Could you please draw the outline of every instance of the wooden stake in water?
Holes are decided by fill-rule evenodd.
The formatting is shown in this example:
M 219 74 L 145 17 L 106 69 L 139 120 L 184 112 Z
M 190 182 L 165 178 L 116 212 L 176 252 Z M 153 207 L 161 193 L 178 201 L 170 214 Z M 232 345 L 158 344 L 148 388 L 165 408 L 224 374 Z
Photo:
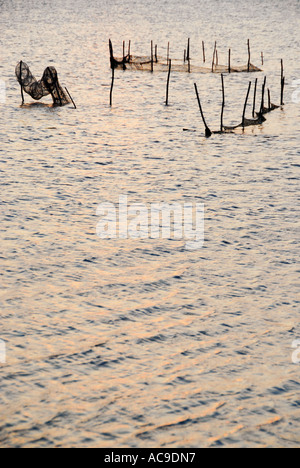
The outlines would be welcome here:
M 231 49 L 229 49 L 228 58 L 228 73 L 231 73 Z
M 113 48 L 111 40 L 109 38 L 109 42 L 110 58 L 111 68 L 114 68 L 115 66 L 115 62 L 113 52 Z
M 22 103 L 21 105 L 23 105 L 25 101 L 24 96 L 23 87 L 21 83 L 20 85 L 21 89 L 21 93 Z M 21 61 L 20 64 L 20 76 L 22 82 L 22 71 L 23 61 Z
M 115 73 L 115 69 L 116 68 L 112 67 L 112 79 L 110 93 L 110 107 L 112 107 L 112 99 L 113 91 L 114 81 Z
M 24 98 L 24 94 L 22 84 L 21 86 L 21 91 L 22 105 L 24 105 L 25 99 Z
M 153 73 L 154 70 L 153 65 L 154 61 L 153 56 L 153 41 L 151 41 L 151 72 Z
M 256 99 L 257 89 L 258 80 L 256 77 L 255 84 L 254 92 L 253 105 L 252 116 L 254 119 L 255 115 Z
M 205 128 L 205 135 L 208 139 L 212 134 L 212 133 L 208 126 L 207 126 L 203 112 L 202 108 L 198 91 L 196 83 L 194 83 L 195 90 L 199 106 L 200 111 Z
M 262 98 L 261 103 L 260 116 L 262 116 L 264 112 L 264 100 L 265 92 L 266 82 L 267 78 L 265 76 L 264 81 L 262 88 Z
M 248 90 L 244 106 L 243 116 L 242 120 L 243 130 L 245 127 L 245 118 L 246 112 L 248 101 L 249 96 L 251 88 L 252 83 L 250 80 Z
M 224 126 L 223 124 L 223 120 L 225 104 L 225 97 L 224 80 L 224 76 L 225 75 L 221 74 L 222 88 L 222 103 L 221 120 L 221 127 L 220 129 L 222 133 L 223 131 Z
M 203 59 L 203 63 L 207 62 L 206 61 L 205 49 L 205 45 L 204 41 L 202 41 L 202 45 Z
M 65 89 L 71 101 L 74 106 L 75 109 L 77 109 L 77 107 L 74 101 L 67 88 L 65 86 Z
M 190 62 L 190 37 L 188 40 L 187 51 L 187 55 L 186 59 L 188 62 L 188 73 L 192 72 L 191 71 Z
M 284 94 L 285 82 L 285 78 L 284 76 L 282 80 L 282 84 L 281 99 L 281 104 L 283 107 L 284 103 Z
M 189 61 L 190 59 L 190 37 L 188 40 L 187 49 L 187 53 L 186 60 Z
M 264 55 L 262 51 L 261 53 L 261 62 L 263 66 L 264 64 Z
M 250 43 L 250 39 L 248 39 L 248 73 L 250 72 L 251 58 L 251 54 Z
M 171 71 L 172 62 L 170 58 L 169 61 L 169 68 L 167 80 L 166 95 L 166 106 L 168 106 L 169 102 L 169 87 Z
M 215 60 L 216 53 L 217 47 L 217 42 L 215 42 L 214 50 L 213 55 L 212 68 L 212 72 L 214 72 Z
M 285 85 L 284 68 L 283 61 L 281 58 L 281 106 L 285 105 L 284 104 L 284 89 Z
M 124 72 L 126 70 L 125 59 L 125 41 L 123 41 L 123 68 Z

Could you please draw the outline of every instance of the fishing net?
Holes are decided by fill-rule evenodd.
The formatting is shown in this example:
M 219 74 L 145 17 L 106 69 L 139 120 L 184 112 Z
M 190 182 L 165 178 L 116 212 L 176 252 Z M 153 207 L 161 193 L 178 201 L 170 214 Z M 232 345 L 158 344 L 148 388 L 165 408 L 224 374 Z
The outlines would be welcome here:
M 279 108 L 281 106 L 276 105 L 271 102 L 271 93 L 269 88 L 268 90 L 268 107 L 265 106 L 265 92 L 267 80 L 266 76 L 262 88 L 261 104 L 259 112 L 255 112 L 256 105 L 257 83 L 258 79 L 256 79 L 254 91 L 252 113 L 252 119 L 246 118 L 246 114 L 250 92 L 252 86 L 252 82 L 249 82 L 248 89 L 243 111 L 242 122 L 234 126 L 223 126 L 223 120 L 225 105 L 225 95 L 224 78 L 222 74 L 222 94 L 223 98 L 222 105 L 220 130 L 216 131 L 212 131 L 207 124 L 203 111 L 197 85 L 195 82 L 194 85 L 199 107 L 200 112 L 205 129 L 205 136 L 208 138 L 214 134 L 232 133 L 236 130 L 240 129 L 244 129 L 247 127 L 262 125 L 266 120 L 265 115 Z M 285 79 L 283 75 L 283 63 L 282 65 L 281 93 L 281 102 L 283 102 L 283 96 Z M 184 129 L 184 131 L 193 131 L 195 130 Z
M 253 119 L 247 119 L 247 118 L 241 123 L 237 125 L 233 126 L 224 126 L 223 129 L 225 132 L 232 131 L 237 129 L 242 128 L 253 126 L 257 126 L 260 125 L 266 121 L 266 118 L 262 115 L 258 115 L 257 118 Z M 212 132 L 215 133 L 219 133 L 217 132 Z
M 171 62 L 172 71 L 176 72 L 191 73 L 217 73 L 221 74 L 224 73 L 261 72 L 262 70 L 250 63 L 250 56 L 247 64 L 239 66 L 232 66 L 230 62 L 226 65 L 219 65 L 218 61 L 213 63 L 211 67 L 206 67 L 194 65 L 190 59 L 182 61 L 177 59 L 171 61 L 167 58 L 162 57 L 152 53 L 151 56 L 135 56 L 130 54 L 130 51 L 125 57 L 125 53 L 122 58 L 115 58 L 114 56 L 112 43 L 109 39 L 110 60 L 112 69 L 121 69 L 125 70 L 127 69 L 140 71 L 163 72 L 169 72 L 170 61 Z
M 23 90 L 35 100 L 39 100 L 46 96 L 51 95 L 53 100 L 54 105 L 62 106 L 70 103 L 71 102 L 69 98 L 61 86 L 59 82 L 56 69 L 52 66 L 45 69 L 42 79 L 38 81 L 36 79 L 32 74 L 27 64 L 21 61 L 16 68 L 16 76 L 22 90 Z
M 111 62 L 115 69 L 132 70 L 142 71 L 165 72 L 169 72 L 169 60 L 162 57 L 157 57 L 152 60 L 150 56 L 127 56 L 123 58 L 113 58 Z M 176 60 L 172 59 L 171 64 L 173 72 L 192 73 L 217 73 L 221 74 L 224 73 L 261 72 L 262 70 L 250 63 L 249 65 L 234 66 L 230 65 L 230 70 L 228 65 L 214 65 L 208 68 L 202 66 L 194 65 L 191 60 L 187 61 Z

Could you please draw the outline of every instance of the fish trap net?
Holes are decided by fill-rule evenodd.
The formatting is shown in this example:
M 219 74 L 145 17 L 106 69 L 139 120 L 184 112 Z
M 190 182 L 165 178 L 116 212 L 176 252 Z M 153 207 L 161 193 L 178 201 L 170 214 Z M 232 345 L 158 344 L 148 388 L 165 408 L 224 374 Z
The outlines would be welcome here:
M 17 64 L 15 72 L 22 91 L 24 91 L 35 100 L 39 100 L 46 96 L 51 95 L 53 100 L 54 105 L 62 106 L 70 103 L 71 101 L 69 97 L 59 83 L 57 72 L 55 67 L 51 66 L 46 68 L 41 79 L 38 82 L 31 72 L 27 64 L 21 61 Z

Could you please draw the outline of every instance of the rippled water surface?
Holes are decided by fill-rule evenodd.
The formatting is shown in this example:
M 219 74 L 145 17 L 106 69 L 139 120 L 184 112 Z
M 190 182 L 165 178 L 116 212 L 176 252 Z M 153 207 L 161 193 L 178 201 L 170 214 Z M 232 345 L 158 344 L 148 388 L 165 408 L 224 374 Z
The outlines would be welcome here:
M 292 363 L 292 342 L 300 338 L 299 315 L 299 95 L 295 87 L 300 78 L 299 51 L 300 1 L 155 1 L 37 0 L 0 1 L 1 48 L 0 79 L 6 83 L 6 104 L 1 104 L 0 139 L 1 338 L 6 344 L 6 363 L 0 365 L 1 447 L 264 447 L 298 447 L 300 428 L 299 365 Z M 264 124 L 232 135 L 215 135 L 206 141 L 193 86 L 197 82 L 208 124 L 215 130 L 220 126 L 221 84 L 220 75 L 171 74 L 170 107 L 164 106 L 166 75 L 116 71 L 113 108 L 109 107 L 110 79 L 108 41 L 111 37 L 118 55 L 122 54 L 122 40 L 130 40 L 132 53 L 149 54 L 151 38 L 158 44 L 158 53 L 164 56 L 169 40 L 172 57 L 181 59 L 189 36 L 193 63 L 202 63 L 202 39 L 206 46 L 209 67 L 216 39 L 220 63 L 226 63 L 228 47 L 232 48 L 232 63 L 247 64 L 247 38 L 251 40 L 252 62 L 260 67 L 262 50 L 273 103 L 280 103 L 280 58 L 284 59 L 286 80 L 285 107 L 270 114 Z M 182 239 L 102 240 L 96 236 L 97 206 L 102 202 L 118 203 L 119 195 L 127 195 L 130 203 L 170 203 L 198 202 L 205 204 L 205 242 L 202 250 L 188 251 Z M 29 95 L 21 108 L 20 90 L 14 76 L 15 64 L 23 58 L 39 79 L 48 64 L 57 67 L 61 83 L 68 87 L 78 107 L 53 108 L 48 105 L 33 105 Z M 226 105 L 224 119 L 226 124 L 240 123 L 249 79 L 258 78 L 261 87 L 264 73 L 225 75 Z M 182 132 L 185 127 L 197 132 Z

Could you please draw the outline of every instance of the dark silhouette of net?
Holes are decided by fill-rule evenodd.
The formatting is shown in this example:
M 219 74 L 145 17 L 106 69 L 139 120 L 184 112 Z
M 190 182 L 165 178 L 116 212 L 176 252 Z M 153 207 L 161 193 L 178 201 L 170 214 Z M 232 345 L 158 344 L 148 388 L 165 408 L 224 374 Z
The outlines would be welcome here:
M 38 81 L 32 74 L 27 64 L 21 61 L 17 65 L 15 70 L 17 79 L 21 87 L 22 91 L 24 91 L 29 95 L 35 100 L 39 100 L 46 96 L 51 95 L 53 100 L 54 105 L 62 106 L 71 103 L 70 99 L 61 86 L 59 82 L 57 72 L 55 68 L 51 66 L 46 68 L 43 74 L 42 79 Z
M 136 56 L 129 53 L 122 58 L 114 56 L 113 48 L 111 40 L 109 40 L 110 60 L 111 68 L 116 69 L 159 72 L 168 72 L 169 68 L 169 59 L 157 55 L 145 56 Z M 262 70 L 254 65 L 250 62 L 244 65 L 221 65 L 214 63 L 209 67 L 202 66 L 194 64 L 191 59 L 183 61 L 176 59 L 172 59 L 172 72 L 193 73 L 218 73 L 220 74 L 229 72 L 234 73 L 261 72 Z
M 169 62 L 161 56 L 154 60 L 151 60 L 151 57 L 136 56 L 132 56 L 127 56 L 123 59 L 119 58 L 115 58 L 113 62 L 114 69 L 115 68 L 142 71 L 166 72 L 167 73 L 169 69 Z M 193 64 L 192 61 L 184 61 L 172 59 L 172 72 L 191 73 L 219 73 L 219 74 L 228 72 L 228 65 L 215 65 L 210 68 Z M 262 70 L 252 64 L 244 64 L 246 65 L 235 66 L 231 66 L 230 71 L 232 73 L 262 72 L 260 71 Z

